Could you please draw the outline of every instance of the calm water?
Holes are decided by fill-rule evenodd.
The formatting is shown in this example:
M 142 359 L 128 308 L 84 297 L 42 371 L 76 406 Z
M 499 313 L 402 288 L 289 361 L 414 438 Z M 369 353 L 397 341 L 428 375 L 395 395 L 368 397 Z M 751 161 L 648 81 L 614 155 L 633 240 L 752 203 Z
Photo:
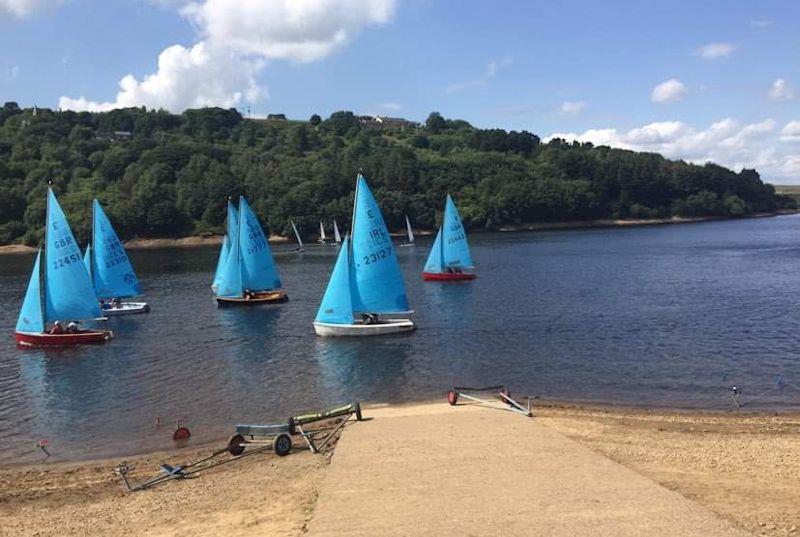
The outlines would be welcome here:
M 153 311 L 147 315 L 111 319 L 107 324 L 117 336 L 110 345 L 46 351 L 16 349 L 11 336 L 32 262 L 29 256 L 0 256 L 0 324 L 8 335 L 0 347 L 0 462 L 39 458 L 34 441 L 47 438 L 58 457 L 77 458 L 122 454 L 171 445 L 170 432 L 176 419 L 184 419 L 198 442 L 229 435 L 236 423 L 282 421 L 295 411 L 312 410 L 349 400 L 396 401 L 442 396 L 451 385 L 507 384 L 514 393 L 538 394 L 544 399 L 692 408 L 731 409 L 730 385 L 742 385 L 744 409 L 800 409 L 800 310 L 800 216 L 650 228 L 472 235 L 471 243 L 480 278 L 467 284 L 422 283 L 420 274 L 430 241 L 397 250 L 420 330 L 409 335 L 359 339 L 319 339 L 311 327 L 337 248 L 312 246 L 302 256 L 275 249 L 280 272 L 291 301 L 272 307 L 217 309 L 209 289 L 217 248 L 135 251 L 131 255 Z M 167 426 L 155 429 L 158 415 Z

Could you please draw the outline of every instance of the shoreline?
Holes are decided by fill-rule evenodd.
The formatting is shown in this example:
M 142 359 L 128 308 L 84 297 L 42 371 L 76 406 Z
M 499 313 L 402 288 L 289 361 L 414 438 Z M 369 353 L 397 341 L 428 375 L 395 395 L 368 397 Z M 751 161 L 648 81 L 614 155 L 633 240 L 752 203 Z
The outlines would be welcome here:
M 321 485 L 330 471 L 331 455 L 313 455 L 297 441 L 298 451 L 283 459 L 267 452 L 204 472 L 198 478 L 169 483 L 151 491 L 126 494 L 119 478 L 110 471 L 123 459 L 134 467 L 130 480 L 136 483 L 155 474 L 163 461 L 180 464 L 206 456 L 221 444 L 213 442 L 141 455 L 76 462 L 62 461 L 0 467 L 0 517 L 13 535 L 73 535 L 114 537 L 133 534 L 251 535 L 255 533 L 301 536 L 314 516 Z M 782 415 L 726 413 L 718 414 L 589 406 L 548 402 L 533 405 L 534 420 L 655 482 L 703 506 L 747 531 L 773 536 L 794 534 L 800 526 L 800 486 L 800 413 Z M 450 409 L 442 396 L 434 402 L 364 405 L 365 417 L 379 420 L 389 416 L 402 416 L 424 428 L 430 413 L 457 412 L 477 434 L 489 413 Z M 519 440 L 514 426 L 496 440 L 507 443 Z
M 800 410 L 792 409 L 779 411 L 758 409 L 750 410 L 745 408 L 728 410 L 650 406 L 642 407 L 620 403 L 585 402 L 553 399 L 545 400 L 537 399 L 532 396 L 532 406 L 535 416 L 537 412 L 564 414 L 590 414 L 607 416 L 651 418 L 668 418 L 676 420 L 714 420 L 735 422 L 757 420 L 771 420 L 775 419 L 800 422 Z M 0 462 L 0 473 L 9 470 L 28 470 L 44 466 L 53 468 L 103 464 L 113 465 L 122 460 L 145 458 L 167 454 L 177 457 L 182 453 L 203 450 L 214 451 L 227 443 L 229 434 L 178 447 L 168 448 L 161 447 L 124 450 L 114 455 L 105 454 L 74 458 L 55 455 L 51 458 L 43 458 L 38 462 L 23 460 Z M 399 402 L 361 402 L 364 411 L 389 408 L 398 410 L 428 407 L 443 403 L 446 399 L 444 393 L 441 397 Z M 527 400 L 527 395 L 511 394 L 524 405 Z
M 506 225 L 499 227 L 495 230 L 477 229 L 469 231 L 473 233 L 481 233 L 489 231 L 508 232 L 547 231 L 583 229 L 605 229 L 668 225 L 689 224 L 717 221 L 755 219 L 800 214 L 800 210 L 783 210 L 772 213 L 756 213 L 739 217 L 719 216 L 697 217 L 677 217 L 650 219 L 600 219 L 581 221 L 548 222 Z M 218 246 L 222 243 L 223 235 L 193 236 L 177 238 L 133 238 L 123 242 L 126 249 L 135 249 L 187 248 L 207 246 Z M 37 252 L 36 248 L 20 244 L 0 245 L 0 255 L 9 254 L 31 254 Z M 271 235 L 268 240 L 270 244 L 287 244 L 293 242 L 291 237 Z M 415 236 L 432 236 L 436 230 L 413 229 Z M 389 233 L 393 237 L 405 237 L 405 233 Z

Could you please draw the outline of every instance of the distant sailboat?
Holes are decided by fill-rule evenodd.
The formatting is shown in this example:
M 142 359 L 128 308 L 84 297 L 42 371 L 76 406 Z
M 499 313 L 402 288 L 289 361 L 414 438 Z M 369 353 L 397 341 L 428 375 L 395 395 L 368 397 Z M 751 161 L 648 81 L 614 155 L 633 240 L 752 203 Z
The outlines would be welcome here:
M 233 238 L 237 236 L 238 230 L 238 211 L 235 206 L 229 198 L 227 202 L 227 232 L 223 239 L 213 282 L 212 283 L 212 291 L 216 293 L 221 279 L 221 275 L 230 251 Z
M 446 200 L 444 216 L 442 225 L 439 229 L 429 255 L 423 271 L 423 279 L 429 281 L 447 281 L 470 280 L 476 277 L 475 272 L 464 272 L 474 268 L 470 253 L 466 235 L 459 213 L 449 193 Z
M 19 346 L 52 346 L 97 343 L 102 343 L 113 337 L 112 332 L 86 329 L 69 332 L 62 329 L 59 319 L 66 322 L 101 318 L 101 311 L 78 247 L 65 216 L 52 190 L 48 187 L 44 245 L 38 252 L 15 330 L 15 338 Z M 49 334 L 46 330 L 47 323 L 53 323 L 54 327 Z
M 322 243 L 326 243 L 326 235 L 323 223 L 324 222 L 320 221 L 320 229 L 318 242 Z
M 412 229 L 408 215 L 405 215 L 405 219 L 407 235 L 407 242 L 399 245 L 402 247 L 406 247 L 413 246 L 415 242 L 415 237 L 414 237 Z
M 342 240 L 337 223 L 337 222 L 334 218 L 333 222 L 334 238 L 334 242 L 339 245 L 342 241 Z
M 345 237 L 314 323 L 316 334 L 322 336 L 358 336 L 377 335 L 409 331 L 416 328 L 410 319 L 394 317 L 410 314 L 405 287 L 392 243 L 381 212 L 363 176 L 359 174 L 357 178 L 352 227 L 352 237 Z
M 302 240 L 296 226 L 293 221 L 290 221 L 291 225 L 298 244 L 296 251 L 300 252 L 304 252 L 303 244 Z
M 282 285 L 269 246 L 266 236 L 256 216 L 250 208 L 244 197 L 240 197 L 240 202 L 237 221 L 238 229 L 231 234 L 229 251 L 221 272 L 216 294 L 216 299 L 219 305 L 249 305 L 265 303 L 285 302 L 288 298 L 287 293 L 280 289 Z
M 149 305 L 145 302 L 124 301 L 115 303 L 111 300 L 142 295 L 137 277 L 127 254 L 100 203 L 95 199 L 93 203 L 92 230 L 92 239 L 86 250 L 84 262 L 97 297 L 100 301 L 102 311 L 104 315 L 119 315 L 143 313 L 149 312 Z

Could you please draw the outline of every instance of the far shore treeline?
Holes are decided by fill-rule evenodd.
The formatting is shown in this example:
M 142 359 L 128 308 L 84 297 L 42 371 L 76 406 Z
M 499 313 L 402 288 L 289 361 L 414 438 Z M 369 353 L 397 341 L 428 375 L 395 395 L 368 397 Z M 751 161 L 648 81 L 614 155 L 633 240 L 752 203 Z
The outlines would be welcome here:
M 188 110 L 181 114 L 135 108 L 93 113 L 20 108 L 10 101 L 0 109 L 0 243 L 39 244 L 42 233 L 48 179 L 52 184 L 80 242 L 86 242 L 91 227 L 91 200 L 98 197 L 122 237 L 174 237 L 223 233 L 226 197 L 244 195 L 272 234 L 289 234 L 292 219 L 305 234 L 315 234 L 320 220 L 336 219 L 344 229 L 349 224 L 356 173 L 361 168 L 369 180 L 390 229 L 402 229 L 406 213 L 417 228 L 436 227 L 447 191 L 455 197 L 467 227 L 475 229 L 527 223 L 619 218 L 661 218 L 673 216 L 737 216 L 797 207 L 793 199 L 779 195 L 752 169 L 737 173 L 712 163 L 700 166 L 666 159 L 658 155 L 555 140 L 545 144 L 533 133 L 476 128 L 465 121 L 446 119 L 434 111 L 422 125 L 405 122 L 376 122 L 349 112 L 337 112 L 324 120 L 315 114 L 307 121 L 287 121 L 280 114 L 266 120 L 245 119 L 234 109 L 209 108 Z

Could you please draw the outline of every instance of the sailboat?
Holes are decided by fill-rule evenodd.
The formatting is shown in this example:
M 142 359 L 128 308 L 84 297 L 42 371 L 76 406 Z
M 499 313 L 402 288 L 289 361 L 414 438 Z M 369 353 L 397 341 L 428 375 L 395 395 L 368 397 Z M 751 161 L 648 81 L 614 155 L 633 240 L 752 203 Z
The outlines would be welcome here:
M 334 219 L 333 221 L 334 239 L 335 244 L 341 244 L 342 240 L 337 223 L 338 222 Z
M 413 246 L 415 242 L 415 237 L 414 237 L 412 229 L 408 215 L 405 215 L 405 219 L 407 235 L 407 242 L 399 245 L 402 247 L 406 247 Z
M 443 222 L 438 231 L 423 271 L 423 279 L 427 281 L 451 281 L 472 280 L 477 276 L 474 272 L 464 272 L 474 268 L 470 253 L 466 235 L 460 215 L 452 198 L 448 193 L 446 201 Z
M 101 318 L 101 311 L 93 288 L 81 258 L 81 253 L 64 214 L 51 188 L 48 187 L 44 245 L 44 249 L 39 249 L 15 330 L 15 339 L 20 347 L 53 346 L 96 343 L 102 343 L 113 337 L 113 332 L 87 329 L 65 332 L 56 321 L 75 321 Z M 53 323 L 55 333 L 46 332 L 47 323 Z
M 251 209 L 245 198 L 241 195 L 237 221 L 238 229 L 231 234 L 229 252 L 221 272 L 216 294 L 217 303 L 221 306 L 232 305 L 251 305 L 269 303 L 284 302 L 288 300 L 288 294 L 280 289 L 282 285 L 269 246 L 266 236 L 256 216 Z
M 324 222 L 320 221 L 320 229 L 318 242 L 324 244 L 326 243 L 326 235 L 323 223 Z
M 100 203 L 95 199 L 93 203 L 92 228 L 92 238 L 84 257 L 84 263 L 104 315 L 119 315 L 143 313 L 149 312 L 150 308 L 146 302 L 112 301 L 120 298 L 137 296 L 142 294 L 137 277 L 127 254 Z
M 341 247 L 324 296 L 313 324 L 318 336 L 362 336 L 387 334 L 415 330 L 415 324 L 409 319 L 401 317 L 410 313 L 405 287 L 391 239 L 378 206 L 363 176 L 359 174 L 357 178 L 352 227 L 352 237 L 346 236 Z
M 212 291 L 216 294 L 221 277 L 222 272 L 230 252 L 232 239 L 238 231 L 238 211 L 229 197 L 227 203 L 227 232 L 223 239 L 213 282 L 212 283 Z
M 296 226 L 294 222 L 290 221 L 295 236 L 297 241 L 298 246 L 296 247 L 296 251 L 299 252 L 304 252 L 303 243 Z

